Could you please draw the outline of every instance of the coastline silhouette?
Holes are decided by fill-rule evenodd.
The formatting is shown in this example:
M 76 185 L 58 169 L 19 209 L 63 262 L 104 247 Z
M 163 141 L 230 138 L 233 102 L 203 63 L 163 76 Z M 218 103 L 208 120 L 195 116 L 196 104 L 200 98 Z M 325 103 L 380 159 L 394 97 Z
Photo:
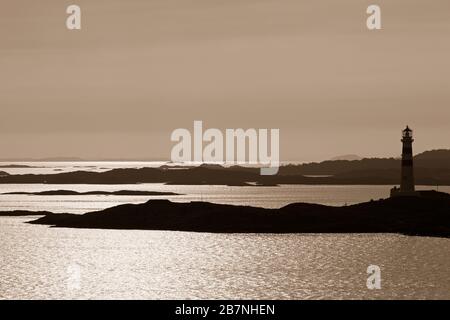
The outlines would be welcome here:
M 176 166 L 172 167 L 165 165 L 158 168 L 120 169 L 115 169 L 104 172 L 77 171 L 73 172 L 45 174 L 0 175 L 0 184 L 96 184 L 125 184 L 148 183 L 164 183 L 174 185 L 209 185 L 252 186 L 272 186 L 280 184 L 314 184 L 353 185 L 357 184 L 390 185 L 398 184 L 401 171 L 401 159 L 389 158 L 368 158 L 360 160 L 331 160 L 315 163 L 281 166 L 277 175 L 273 176 L 261 176 L 258 168 L 242 167 L 238 166 L 226 167 L 218 165 L 205 164 L 197 167 Z M 415 169 L 415 182 L 419 185 L 450 185 L 450 150 L 434 150 L 421 153 L 414 157 Z
M 40 212 L 43 217 L 28 223 L 73 228 L 166 230 L 184 231 L 234 233 L 397 233 L 422 236 L 450 237 L 450 194 L 434 191 L 415 191 L 415 185 L 412 146 L 412 130 L 407 126 L 402 132 L 402 161 L 393 159 L 359 160 L 341 160 L 325 162 L 325 166 L 335 162 L 339 164 L 346 163 L 394 163 L 402 166 L 393 172 L 400 171 L 400 188 L 395 186 L 391 191 L 391 198 L 338 207 L 307 203 L 293 203 L 278 209 L 269 209 L 257 207 L 216 204 L 204 202 L 175 203 L 168 200 L 153 200 L 140 204 L 125 204 L 99 211 L 86 213 L 82 215 L 63 213 Z M 44 183 L 112 183 L 164 182 L 168 184 L 213 184 L 248 185 L 251 181 L 257 185 L 268 185 L 283 182 L 293 182 L 299 179 L 314 179 L 305 175 L 293 175 L 259 176 L 259 168 L 244 168 L 235 166 L 230 168 L 214 165 L 204 164 L 194 168 L 178 167 L 174 169 L 169 167 L 132 169 L 116 169 L 102 173 L 90 172 L 73 172 L 49 175 L 20 175 L 1 177 L 0 181 L 14 178 L 31 183 L 45 179 Z M 178 195 L 170 192 L 136 191 L 123 190 L 110 192 L 102 191 L 79 192 L 68 190 L 53 190 L 38 192 L 11 192 L 5 194 L 31 195 Z M 424 153 L 416 157 L 419 163 L 425 158 L 438 168 L 450 153 L 450 149 Z M 36 215 L 40 214 L 27 211 L 15 211 L 11 212 L 0 212 L 0 216 Z M 358 177 L 374 179 L 373 173 L 378 171 L 372 166 L 372 171 L 364 169 Z M 334 175 L 315 179 L 335 179 Z M 392 173 L 390 169 L 384 168 L 386 172 Z
M 419 191 L 420 197 L 408 196 L 383 199 L 347 206 L 336 207 L 306 203 L 294 203 L 278 209 L 269 209 L 256 207 L 227 205 L 202 202 L 177 203 L 166 200 L 151 200 L 142 204 L 125 204 L 99 211 L 87 213 L 82 215 L 43 213 L 44 217 L 28 223 L 68 228 L 162 230 L 226 233 L 396 233 L 414 236 L 450 237 L 450 194 L 433 191 Z M 17 212 L 0 213 L 0 215 L 21 215 Z M 34 215 L 30 212 L 22 212 L 23 215 Z

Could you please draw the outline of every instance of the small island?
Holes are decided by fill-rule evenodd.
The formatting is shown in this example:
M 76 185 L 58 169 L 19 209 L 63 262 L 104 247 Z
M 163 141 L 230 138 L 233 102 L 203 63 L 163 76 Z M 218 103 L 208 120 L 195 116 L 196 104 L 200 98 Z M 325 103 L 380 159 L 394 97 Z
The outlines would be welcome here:
M 70 228 L 161 230 L 221 233 L 395 233 L 414 236 L 450 237 L 450 194 L 433 191 L 418 191 L 418 196 L 395 197 L 346 206 L 337 207 L 306 203 L 294 203 L 278 209 L 269 209 L 256 207 L 227 205 L 202 202 L 177 203 L 166 200 L 153 200 L 140 204 L 127 204 L 81 215 L 71 214 L 63 214 L 22 212 L 0 213 L 0 215 L 42 215 L 44 216 L 28 223 Z

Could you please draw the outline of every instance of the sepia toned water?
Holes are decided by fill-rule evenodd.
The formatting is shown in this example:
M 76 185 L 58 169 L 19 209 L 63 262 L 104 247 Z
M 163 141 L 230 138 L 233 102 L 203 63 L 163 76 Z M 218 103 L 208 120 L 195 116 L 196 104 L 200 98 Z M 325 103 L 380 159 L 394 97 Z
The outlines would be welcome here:
M 450 239 L 381 234 L 219 234 L 161 231 L 68 229 L 26 224 L 36 217 L 0 217 L 0 299 L 268 299 L 450 299 Z M 165 191 L 176 192 L 184 195 L 164 197 L 132 196 L 50 196 L 0 195 L 0 211 L 20 209 L 78 213 L 101 209 L 123 203 L 141 203 L 153 198 L 168 198 L 174 201 L 204 200 L 219 203 L 242 204 L 269 207 L 279 207 L 292 202 L 307 202 L 340 205 L 387 197 L 391 186 L 302 186 L 256 187 L 196 186 L 167 186 L 160 184 L 133 185 L 0 185 L 0 193 L 16 191 L 34 192 L 48 190 L 105 191 L 130 190 Z M 369 290 L 366 285 L 368 265 L 378 265 L 381 269 L 381 290 Z M 446 187 L 439 190 L 450 192 L 450 188 Z
M 289 234 L 283 235 L 189 233 L 161 231 L 64 229 L 50 228 L 46 226 L 24 224 L 32 218 L 0 218 L 1 259 L 0 264 L 0 299 L 251 299 L 375 299 L 384 298 L 407 299 L 450 299 L 450 239 L 411 237 L 396 235 L 361 235 L 357 234 L 337 235 L 326 234 L 314 235 Z M 366 268 L 373 263 L 381 267 L 381 290 L 368 290 Z

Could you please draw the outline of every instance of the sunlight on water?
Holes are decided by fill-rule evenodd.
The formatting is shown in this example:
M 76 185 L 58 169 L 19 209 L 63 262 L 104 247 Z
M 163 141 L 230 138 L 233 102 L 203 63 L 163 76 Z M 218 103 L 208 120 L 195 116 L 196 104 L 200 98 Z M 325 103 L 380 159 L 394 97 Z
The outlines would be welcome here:
M 269 299 L 414 298 L 450 298 L 450 257 L 449 253 L 450 239 L 409 237 L 397 235 L 277 235 L 219 234 L 152 231 L 61 229 L 25 224 L 31 218 L 0 218 L 1 259 L 0 264 L 0 298 L 17 298 L 48 299 L 52 298 L 125 299 L 137 298 L 150 299 L 253 299 Z M 378 264 L 382 271 L 382 290 L 368 290 L 366 286 L 366 270 L 369 264 Z M 80 271 L 74 280 L 71 272 L 73 269 Z M 77 285 L 69 285 L 76 279 Z

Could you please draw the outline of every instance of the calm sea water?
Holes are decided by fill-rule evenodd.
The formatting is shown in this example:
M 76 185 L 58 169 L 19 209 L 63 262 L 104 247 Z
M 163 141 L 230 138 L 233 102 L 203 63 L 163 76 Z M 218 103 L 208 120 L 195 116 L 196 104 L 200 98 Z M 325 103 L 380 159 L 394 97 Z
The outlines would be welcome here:
M 50 299 L 54 298 L 121 299 L 207 299 L 327 299 L 392 298 L 399 299 L 450 298 L 450 239 L 446 239 L 382 234 L 309 235 L 299 234 L 278 235 L 272 234 L 219 234 L 155 231 L 62 229 L 26 224 L 34 217 L 0 217 L 0 299 Z M 298 201 L 340 205 L 387 197 L 391 186 L 291 186 L 269 187 L 177 186 L 166 186 L 159 184 L 139 185 L 0 185 L 0 192 L 67 189 L 81 191 L 147 190 L 177 192 L 185 195 L 167 197 L 175 201 L 205 200 L 219 203 L 242 204 L 275 207 Z M 155 197 L 79 196 L 22 196 L 0 195 L 0 211 L 18 209 L 81 213 L 113 206 L 122 203 L 139 203 Z M 370 290 L 366 288 L 367 267 L 373 264 L 381 267 L 382 290 Z M 440 190 L 450 192 L 448 187 Z
M 322 299 L 365 298 L 370 299 L 387 298 L 406 299 L 439 298 L 450 299 L 450 239 L 409 237 L 397 235 L 361 235 L 357 234 L 341 235 L 267 235 L 190 233 L 180 232 L 64 229 L 24 224 L 31 218 L 0 218 L 1 259 L 0 264 L 0 299 L 63 299 L 111 299 L 201 299 Z M 373 263 L 381 267 L 382 290 L 368 290 L 366 286 L 367 267 Z

